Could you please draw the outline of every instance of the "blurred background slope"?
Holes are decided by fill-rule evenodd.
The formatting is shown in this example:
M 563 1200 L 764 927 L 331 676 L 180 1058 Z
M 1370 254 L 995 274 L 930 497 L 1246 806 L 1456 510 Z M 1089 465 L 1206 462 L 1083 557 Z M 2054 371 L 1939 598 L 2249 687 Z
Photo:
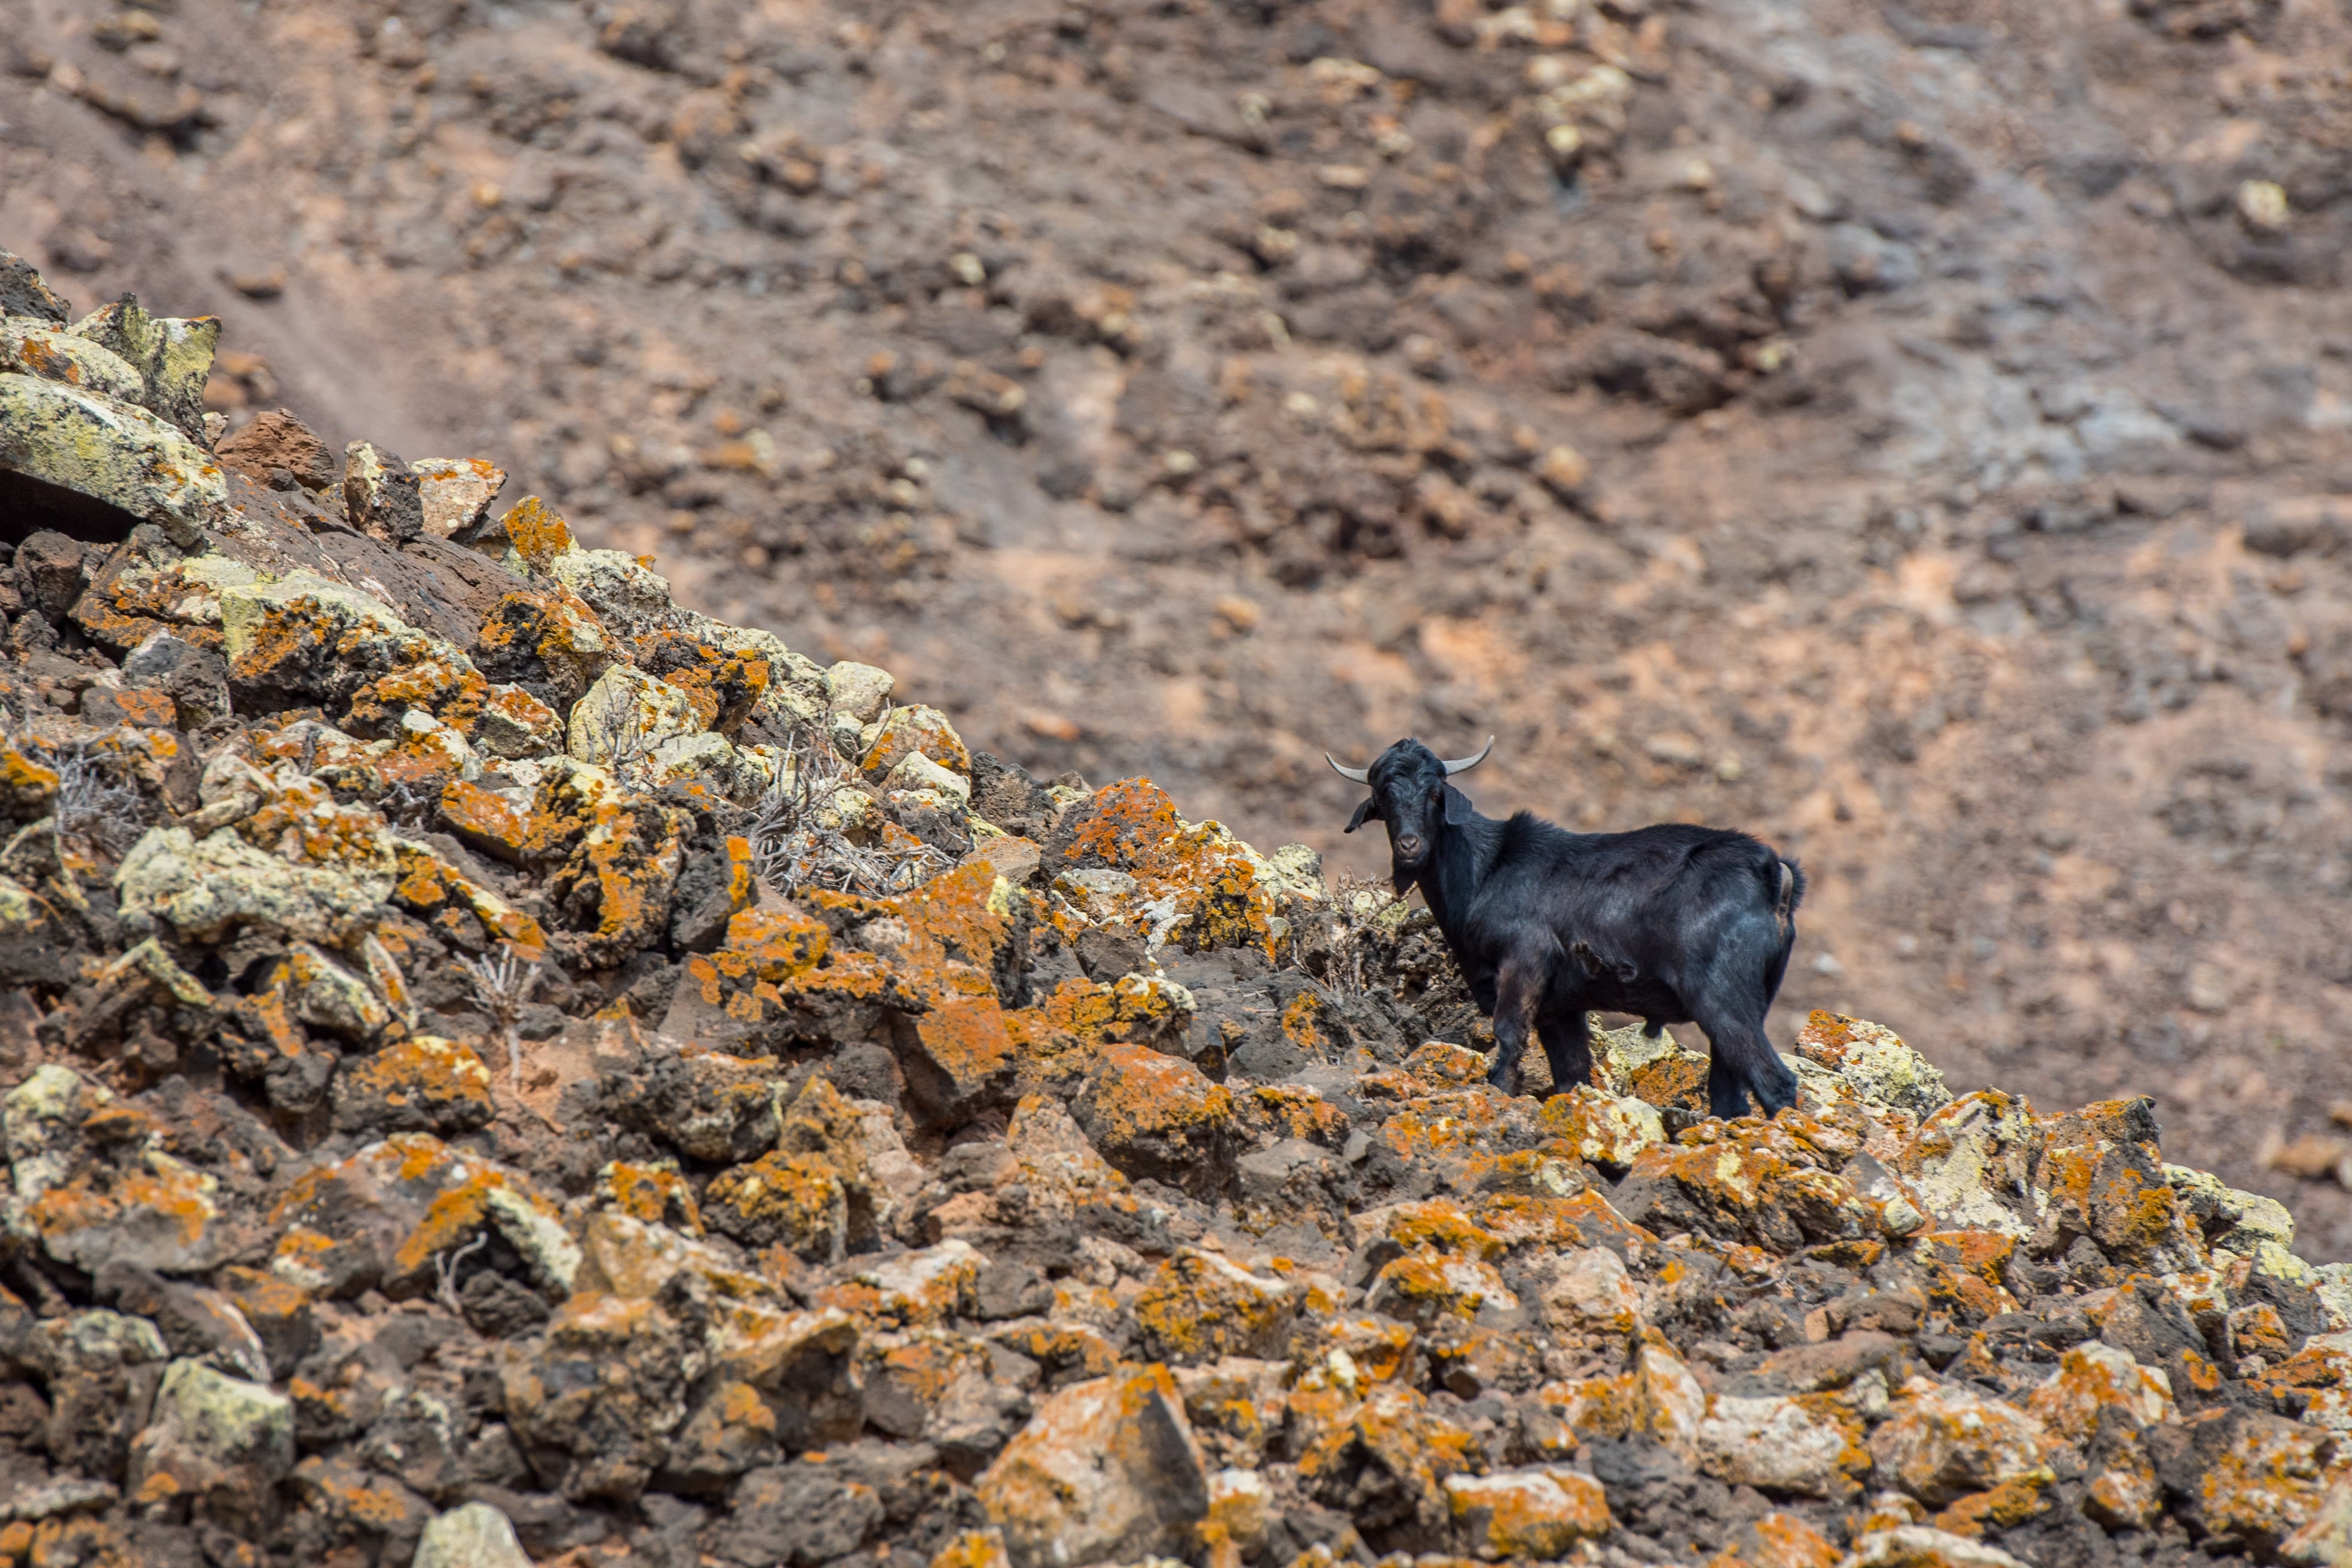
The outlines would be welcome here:
M 1993 1080 L 2050 1104 L 2152 1093 L 2174 1156 L 2289 1199 L 2314 1258 L 2352 1252 L 2327 1106 L 2352 1092 L 2352 316 L 2340 283 L 2352 214 L 2352 22 L 2314 0 L 1847 0 L 959 3 L 5 0 L 0 6 L 0 235 L 89 308 L 121 291 L 227 323 L 212 402 L 235 420 L 284 403 L 337 443 L 362 432 L 411 456 L 486 455 L 558 504 L 586 540 L 655 554 L 685 599 L 813 652 L 885 664 L 982 746 L 1045 774 L 1149 775 L 1262 845 L 1301 838 L 1368 872 L 1384 847 L 1338 836 L 1355 793 L 1324 770 L 1412 731 L 1451 752 L 1500 736 L 1475 798 L 1595 828 L 1678 816 L 1749 826 L 1806 860 L 1814 888 L 1775 1036 L 1819 1005 L 1889 1022 L 1969 1089 Z

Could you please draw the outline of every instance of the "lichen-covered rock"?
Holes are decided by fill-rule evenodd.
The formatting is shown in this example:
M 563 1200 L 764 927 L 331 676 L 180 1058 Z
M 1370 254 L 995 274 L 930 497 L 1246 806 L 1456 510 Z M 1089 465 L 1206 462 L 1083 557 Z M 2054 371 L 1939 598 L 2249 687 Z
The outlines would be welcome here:
M 418 537 L 424 531 L 424 513 L 417 476 L 404 460 L 373 443 L 360 439 L 346 447 L 343 475 L 343 497 L 346 518 L 351 527 L 383 543 L 396 545 Z
M 1992 1089 L 1951 1100 L 1930 1058 L 1873 1022 L 1816 1013 L 1795 1041 L 1801 1103 L 1773 1117 L 1708 1114 L 1708 1056 L 1636 1024 L 1595 1037 L 1593 1080 L 1516 1098 L 1487 1086 L 1487 1040 L 1429 913 L 1359 886 L 1334 898 L 1310 849 L 1256 850 L 1141 778 L 1094 790 L 979 753 L 886 670 L 808 658 L 677 605 L 648 558 L 588 548 L 536 497 L 494 518 L 489 460 L 406 462 L 362 439 L 341 464 L 289 413 L 198 418 L 212 323 L 161 321 L 123 300 L 75 326 L 26 267 L 0 253 L 0 454 L 33 455 L 5 488 L 120 543 L 34 531 L 0 572 L 0 1565 L 269 1562 L 512 1568 L 530 1561 L 1044 1568 L 1169 1557 L 1220 1568 L 1420 1556 L 1821 1568 L 2179 1557 L 2332 1563 L 2352 1540 L 2352 1266 L 2301 1260 L 2285 1206 L 2164 1160 L 2152 1104 L 2128 1097 L 2053 1116 Z M 1532 43 L 1546 83 L 1579 48 L 1670 61 L 1633 16 L 1547 17 L 1507 8 L 1429 35 Z M 1434 415 L 1405 461 L 1521 463 L 1542 446 Z M 729 469 L 785 475 L 765 436 L 724 446 L 673 500 L 732 520 Z M 705 80 L 641 15 L 614 12 L 597 47 Z M 1382 124 L 1383 69 L 1331 58 L 1301 69 Z M 740 109 L 727 83 L 681 100 L 681 154 L 709 173 L 703 128 Z M 23 474 L 77 474 L 145 514 L 62 501 Z M 1462 524 L 1467 493 L 1433 469 L 1417 482 L 1438 525 Z M 1631 78 L 1609 65 L 1547 90 L 1619 103 Z M 1403 185 L 1368 205 L 1374 237 L 1412 219 Z M 415 41 L 387 24 L 370 47 L 406 71 Z M 145 37 L 152 6 L 92 37 Z M 495 1095 L 485 1056 L 523 1070 Z
M 1857 1536 L 1846 1562 L 1855 1568 L 2027 1568 L 2018 1558 L 1989 1543 L 1939 1529 L 1914 1524 L 1868 1531 Z
M 1885 1420 L 1870 1436 L 1869 1448 L 1878 1479 L 1934 1507 L 2032 1473 L 2042 1465 L 2042 1425 L 2034 1415 L 2009 1404 L 1957 1385 L 1938 1385 L 1916 1377 L 1904 1387 Z
M 2198 1238 L 2164 1172 L 2151 1100 L 2141 1098 L 2100 1102 L 2043 1122 L 2038 1130 L 2042 1147 L 2034 1167 L 2032 1190 L 2040 1217 L 2034 1249 L 2046 1254 L 2063 1249 L 2075 1236 L 2089 1237 L 2113 1260 L 2159 1274 L 2195 1268 L 2200 1260 Z
M 1875 1023 L 1816 1010 L 1796 1037 L 1797 1055 L 1832 1072 L 1863 1099 L 1921 1117 L 1929 1115 L 1953 1100 L 1940 1072 L 1892 1031 Z
M 2027 1406 L 2051 1434 L 2079 1445 L 2091 1441 L 2110 1416 L 2135 1429 L 2173 1419 L 2175 1408 L 2168 1378 L 2162 1370 L 2140 1366 L 2128 1352 L 2095 1341 L 2065 1351 L 2056 1370 L 2032 1394 Z
M 143 391 L 136 400 L 196 442 L 205 439 L 203 393 L 221 331 L 221 322 L 215 317 L 176 318 L 153 316 L 140 306 L 134 297 L 127 293 L 72 324 L 71 334 L 104 347 L 139 373 Z
M 2041 1142 L 2031 1106 L 1996 1089 L 1967 1095 L 1928 1115 L 1899 1153 L 1895 1167 L 1928 1205 L 1931 1215 L 1950 1228 L 1982 1228 L 2021 1238 L 2033 1232 L 2033 1170 Z
M 447 1134 L 486 1127 L 495 1115 L 488 1071 L 475 1050 L 464 1043 L 420 1034 L 396 1042 L 340 1071 L 333 1083 L 334 1120 L 339 1130 L 365 1132 L 423 1131 Z
M 1753 1486 L 1772 1494 L 1838 1499 L 1857 1495 L 1873 1465 L 1872 1452 L 1864 1446 L 1864 1422 L 1844 1402 L 1825 1394 L 1807 1394 L 1792 1397 L 1715 1397 L 1693 1434 L 1701 1469 L 1728 1484 Z
M 289 1399 L 262 1384 L 230 1377 L 197 1362 L 180 1360 L 168 1366 L 157 1394 L 150 1425 L 132 1446 L 128 1488 L 139 1503 L 168 1507 L 194 1505 L 230 1523 L 251 1530 L 263 1521 L 274 1488 L 292 1472 L 296 1457 L 293 1410 Z
M 564 1303 L 536 1349 L 512 1349 L 500 1367 L 507 1415 L 534 1470 L 545 1483 L 572 1500 L 634 1500 L 667 1458 L 670 1436 L 685 1420 L 687 1391 L 699 1367 L 677 1323 L 653 1300 L 583 1293 Z
M 1486 1457 L 1475 1436 L 1435 1411 L 1416 1389 L 1381 1382 L 1356 1400 L 1339 1388 L 1294 1392 L 1289 1406 L 1299 1484 L 1315 1500 L 1341 1511 L 1362 1528 L 1406 1527 L 1443 1531 L 1454 1515 L 1445 1484 L 1449 1478 L 1483 1470 Z
M 509 1518 L 488 1504 L 472 1501 L 436 1517 L 423 1531 L 411 1568 L 529 1568 L 530 1559 L 524 1553 Z
M 868 778 L 880 783 L 909 755 L 919 752 L 935 764 L 968 778 L 972 764 L 970 752 L 944 714 L 934 709 L 919 706 L 892 708 L 869 728 L 870 734 L 863 738 L 857 767 Z
M 1562 1140 L 1570 1155 L 1597 1165 L 1622 1169 L 1630 1166 L 1643 1149 L 1666 1142 L 1664 1128 L 1655 1107 L 1633 1095 L 1613 1096 L 1591 1085 L 1576 1085 L 1544 1102 L 1540 1121 L 1547 1131 Z
M 1071 1113 L 1104 1157 L 1128 1175 L 1152 1177 L 1197 1193 L 1216 1191 L 1226 1181 L 1230 1147 L 1239 1130 L 1231 1092 L 1190 1063 L 1139 1046 L 1114 1043 L 1103 1047 L 1096 1067 L 1071 1104 Z
M 1591 1475 L 1555 1465 L 1476 1476 L 1450 1476 L 1444 1481 L 1448 1500 L 1466 1546 L 1482 1557 L 1549 1560 L 1565 1557 L 1578 1542 L 1605 1537 L 1612 1524 L 1602 1485 Z
M 194 545 L 205 527 L 219 521 L 227 503 L 226 480 L 210 454 L 163 417 L 100 392 L 35 375 L 0 373 L 0 467 L 85 495 L 140 520 L 160 524 L 177 544 Z
M 848 1201 L 839 1170 L 821 1155 L 776 1152 L 727 1171 L 714 1180 L 704 1196 L 704 1216 L 709 1226 L 751 1247 L 780 1246 L 811 1262 L 826 1263 L 841 1259 L 847 1239 Z
M 831 710 L 862 725 L 880 720 L 895 685 L 895 678 L 887 671 L 873 666 L 844 660 L 824 668 L 824 689 Z
M 1058 1568 L 1061 1563 L 1129 1560 L 1183 1552 L 1208 1508 L 1207 1472 L 1176 1389 L 1163 1368 L 1131 1376 L 1097 1379 L 1074 1384 L 1047 1400 L 975 1483 L 975 1491 L 1003 1538 L 1014 1568 Z
M 507 473 L 483 458 L 447 459 L 428 458 L 413 461 L 408 467 L 418 486 L 422 531 L 430 536 L 471 543 L 478 536 L 488 519 L 489 508 L 507 480 Z
M 2206 1410 L 2188 1421 L 2153 1429 L 2147 1437 L 2167 1492 L 2179 1500 L 2183 1512 L 2201 1533 L 2263 1557 L 2276 1556 L 2282 1544 L 2324 1513 L 2333 1484 L 2346 1473 L 2335 1435 L 2261 1412 L 2223 1409 Z
M 1283 1353 L 1297 1308 L 1297 1292 L 1287 1281 L 1260 1279 L 1217 1254 L 1185 1248 L 1161 1267 L 1130 1308 L 1152 1357 L 1178 1364 L 1196 1364 L 1227 1356 L 1272 1357 Z
M 624 663 L 608 667 L 572 710 L 567 736 L 568 752 L 578 761 L 610 767 L 625 773 L 644 767 L 663 742 L 688 739 L 705 730 L 686 691 Z
M 137 368 L 103 345 L 37 318 L 0 316 L 0 373 L 22 373 L 79 387 L 119 400 L 137 404 L 144 395 L 146 382 Z

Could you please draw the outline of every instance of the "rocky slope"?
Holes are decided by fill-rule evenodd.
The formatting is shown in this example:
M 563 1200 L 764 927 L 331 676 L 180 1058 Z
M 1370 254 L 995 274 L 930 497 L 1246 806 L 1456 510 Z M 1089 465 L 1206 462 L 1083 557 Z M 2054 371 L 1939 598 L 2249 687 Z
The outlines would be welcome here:
M 492 453 L 590 543 L 657 553 L 682 603 L 817 653 L 887 666 L 978 746 L 1045 775 L 1150 776 L 1255 841 L 1302 840 L 1365 872 L 1324 748 L 1355 760 L 1410 731 L 1454 754 L 1501 735 L 1480 799 L 1616 828 L 1678 816 L 1750 826 L 1806 860 L 1816 888 L 1776 1038 L 1815 1007 L 1941 1024 L 1938 1059 L 1958 1087 L 2000 1083 L 2056 1104 L 2150 1092 L 2182 1154 L 2290 1203 L 2314 1256 L 2352 1257 L 2352 1212 L 2326 1110 L 2352 1092 L 2336 1022 L 2351 1008 L 2352 641 L 2352 299 L 2342 289 L 2351 26 L 2341 6 L 2272 0 L 966 0 L 951 7 L 870 0 L 17 0 L 0 32 L 0 237 L 94 300 L 124 291 L 233 323 L 207 403 L 236 422 L 290 399 L 331 444 Z
M 128 299 L 79 321 L 16 258 L 0 254 L 0 481 L 12 526 L 0 741 L 0 1131 L 9 1169 L 0 1243 L 0 1561 L 14 1568 L 93 1564 L 1039 1568 L 1181 1559 L 1208 1568 L 1498 1559 L 1763 1568 L 2352 1560 L 2352 1269 L 2298 1259 L 2284 1207 L 2166 1160 L 2145 1098 L 2048 1114 L 1996 1089 L 1954 1098 L 1929 1060 L 1877 1025 L 1816 1012 L 1795 1041 L 1802 1105 L 1770 1121 L 1703 1116 L 1704 1057 L 1629 1028 L 1602 1037 L 1593 1082 L 1506 1100 L 1482 1083 L 1481 1037 L 1425 917 L 1288 847 L 1263 855 L 1145 781 L 1040 780 L 964 742 L 944 712 L 895 702 L 892 676 L 685 611 L 641 559 L 583 547 L 538 500 L 496 513 L 491 465 L 326 445 L 282 411 L 228 431 L 199 405 L 218 323 L 151 317 Z

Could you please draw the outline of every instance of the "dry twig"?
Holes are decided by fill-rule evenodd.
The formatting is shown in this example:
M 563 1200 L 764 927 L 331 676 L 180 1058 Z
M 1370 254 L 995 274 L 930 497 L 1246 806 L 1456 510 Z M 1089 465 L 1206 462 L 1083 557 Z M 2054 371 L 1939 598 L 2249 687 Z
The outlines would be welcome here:
M 520 1025 L 522 1013 L 543 972 L 540 962 L 523 963 L 511 946 L 502 947 L 496 960 L 460 957 L 459 962 L 466 970 L 480 1002 L 501 1030 L 509 1060 L 512 1089 L 519 1100 L 522 1092 Z
M 465 1315 L 457 1285 L 457 1269 L 464 1258 L 486 1247 L 489 1238 L 488 1233 L 485 1231 L 477 1236 L 471 1242 L 436 1256 L 435 1261 L 436 1275 L 436 1298 L 455 1315 L 462 1320 Z
M 1335 994 L 1347 998 L 1360 997 L 1370 991 L 1380 957 L 1375 948 L 1377 924 L 1402 900 L 1392 889 L 1381 881 L 1342 873 L 1332 885 L 1332 907 L 1336 917 L 1330 952 L 1323 979 Z
M 878 898 L 908 891 L 950 865 L 945 854 L 925 843 L 903 849 L 864 847 L 819 818 L 821 811 L 847 773 L 827 737 L 800 730 L 788 738 L 784 759 L 756 808 L 749 834 L 753 848 L 755 872 L 768 884 L 785 895 L 809 885 Z
M 144 804 L 137 791 L 116 781 L 100 762 L 79 752 L 68 754 L 56 763 L 59 778 L 55 807 L 56 828 L 60 840 L 82 842 L 119 855 L 144 831 Z

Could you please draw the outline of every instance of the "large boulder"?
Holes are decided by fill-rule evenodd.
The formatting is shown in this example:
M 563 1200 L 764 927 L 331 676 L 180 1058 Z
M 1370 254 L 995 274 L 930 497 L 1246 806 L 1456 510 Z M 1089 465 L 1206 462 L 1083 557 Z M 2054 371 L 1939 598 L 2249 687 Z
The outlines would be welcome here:
M 1062 1568 L 1063 1564 L 1183 1554 L 1208 1507 L 1206 1468 L 1174 1384 L 1165 1370 L 1155 1368 L 1137 1374 L 1097 1379 L 1069 1386 L 1047 1400 L 976 1482 L 976 1491 L 1003 1534 L 1014 1568 Z

